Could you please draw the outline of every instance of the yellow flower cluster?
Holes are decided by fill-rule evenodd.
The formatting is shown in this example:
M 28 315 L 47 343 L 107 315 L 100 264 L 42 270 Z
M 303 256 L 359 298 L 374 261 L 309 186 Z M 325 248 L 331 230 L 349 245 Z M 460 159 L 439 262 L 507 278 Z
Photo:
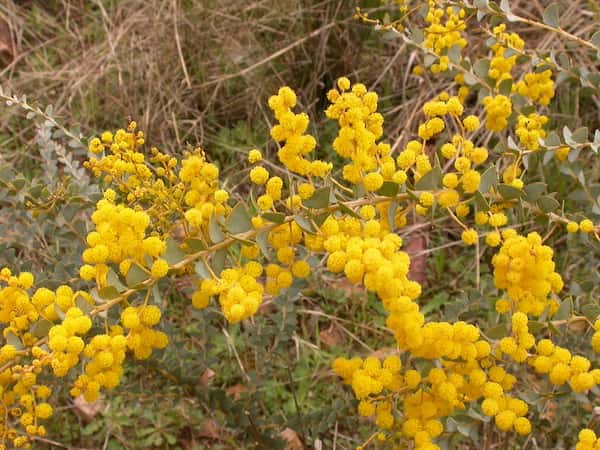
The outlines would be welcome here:
M 523 362 L 527 360 L 528 356 L 528 350 L 532 348 L 535 344 L 535 339 L 528 329 L 528 320 L 527 315 L 521 312 L 515 312 L 511 318 L 512 326 L 512 336 L 502 338 L 499 342 L 498 348 L 500 352 L 509 356 L 516 362 Z
M 486 113 L 486 120 L 485 124 L 486 128 L 492 131 L 501 131 L 507 127 L 508 123 L 508 119 L 512 112 L 512 101 L 504 95 L 498 95 L 494 96 L 488 96 L 484 98 L 483 103 Z
M 48 346 L 51 351 L 51 363 L 54 375 L 58 377 L 64 377 L 72 367 L 78 364 L 80 355 L 84 348 L 85 344 L 81 337 L 88 332 L 92 325 L 91 319 L 87 316 L 77 307 L 73 307 L 68 310 L 64 319 L 61 324 L 53 326 L 49 331 L 48 336 Z
M 507 57 L 506 55 L 507 49 L 511 49 L 519 51 L 523 50 L 525 43 L 517 33 L 506 33 L 506 24 L 501 24 L 493 27 L 493 33 L 498 41 L 492 47 L 493 56 L 490 62 L 490 67 L 488 73 L 489 76 L 497 81 L 497 84 L 505 79 L 512 79 L 511 71 L 516 63 L 517 54 L 513 54 Z
M 462 33 L 466 27 L 464 18 L 466 14 L 464 9 L 451 6 L 445 8 L 439 7 L 438 3 L 433 0 L 428 0 L 429 10 L 425 16 L 425 20 L 428 25 L 424 30 L 424 35 L 425 39 L 423 45 L 439 57 L 439 61 L 431 66 L 432 73 L 444 72 L 448 70 L 450 61 L 447 53 L 453 46 L 462 49 L 468 44 Z
M 429 158 L 424 152 L 424 145 L 420 142 L 416 140 L 410 140 L 397 157 L 396 162 L 399 170 L 393 175 L 392 180 L 400 184 L 404 184 L 408 177 L 408 173 L 412 171 L 416 181 L 419 179 L 431 170 L 432 168 Z
M 569 233 L 575 233 L 579 231 L 583 233 L 590 233 L 595 232 L 597 228 L 594 224 L 590 219 L 583 219 L 578 223 L 573 221 L 569 221 L 566 225 L 566 228 Z
M 94 336 L 84 349 L 84 356 L 89 360 L 85 366 L 85 374 L 79 376 L 70 392 L 72 396 L 77 397 L 83 394 L 87 401 L 95 401 L 98 397 L 100 388 L 112 389 L 118 385 L 123 373 L 123 369 L 122 365 L 125 358 L 125 354 L 127 347 L 127 340 L 123 334 L 121 327 L 113 327 L 113 335 L 101 334 Z M 82 390 L 79 386 L 84 387 Z
M 499 251 L 492 259 L 492 264 L 494 268 L 494 282 L 497 288 L 506 290 L 511 303 L 503 302 L 497 305 L 497 309 L 501 312 L 507 312 L 512 306 L 513 310 L 539 317 L 547 307 L 552 315 L 558 308 L 558 302 L 550 297 L 551 292 L 555 294 L 561 291 L 563 287 L 563 282 L 561 276 L 555 272 L 555 265 L 552 260 L 553 251 L 550 247 L 543 245 L 541 237 L 536 233 L 529 233 L 526 237 L 519 235 L 513 230 L 504 230 L 503 235 L 504 241 Z
M 39 422 L 53 416 L 53 407 L 46 401 L 53 391 L 45 385 L 38 383 L 37 374 L 39 370 L 31 370 L 31 367 L 25 367 L 17 365 L 0 373 L 0 382 L 3 388 L 2 397 L 0 428 L 2 435 L 0 447 L 6 449 L 6 442 L 10 443 L 12 448 L 22 448 L 27 449 L 31 448 L 31 437 L 42 437 L 46 435 L 46 427 Z M 25 434 L 21 434 L 16 423 L 10 424 L 11 420 L 18 422 Z M 8 385 L 13 378 L 18 380 L 9 390 Z
M 120 204 L 114 204 L 114 194 L 113 190 L 107 190 L 103 199 L 98 202 L 92 217 L 96 230 L 89 233 L 86 238 L 89 248 L 83 252 L 82 257 L 85 264 L 80 269 L 81 279 L 88 280 L 95 279 L 99 287 L 106 286 L 106 278 L 109 268 L 107 264 L 112 263 L 117 264 L 121 273 L 127 275 L 132 263 L 150 271 L 151 275 L 156 278 L 166 277 L 169 267 L 165 260 L 161 258 L 166 249 L 166 244 L 159 236 L 146 236 L 146 230 L 150 223 L 150 216 L 143 211 L 137 211 Z
M 421 375 L 415 369 L 400 373 L 401 364 L 384 361 L 383 367 L 375 358 L 345 360 L 340 358 L 334 362 L 334 369 L 353 389 L 359 402 L 359 415 L 377 415 L 377 425 L 384 430 L 394 426 L 396 421 L 388 409 L 388 401 L 382 400 L 385 406 L 381 407 L 375 399 L 386 398 L 385 389 L 391 392 L 404 392 L 401 398 L 404 421 L 400 424 L 403 436 L 415 441 L 416 448 L 425 449 L 439 448 L 431 441 L 442 433 L 443 426 L 439 419 L 464 406 L 464 401 L 475 399 L 486 376 L 479 364 L 490 357 L 491 346 L 481 338 L 477 328 L 464 322 L 449 323 L 443 322 L 426 323 L 416 301 L 421 291 L 420 285 L 407 279 L 410 262 L 408 255 L 400 250 L 401 240 L 397 235 L 387 232 L 375 218 L 375 209 L 371 207 L 361 211 L 365 222 L 346 217 L 339 220 L 331 216 L 322 224 L 323 246 L 328 252 L 327 268 L 334 273 L 343 273 L 350 282 L 364 285 L 368 290 L 376 293 L 389 313 L 386 324 L 394 333 L 399 348 L 409 352 L 413 357 L 444 361 L 449 370 L 432 369 L 421 388 Z M 475 374 L 469 381 L 461 374 L 462 369 Z
M 517 118 L 517 122 L 515 132 L 521 144 L 528 150 L 535 151 L 540 148 L 540 140 L 545 138 L 546 134 L 543 128 L 548 121 L 548 117 L 535 113 L 531 113 L 527 116 L 520 114 Z
M 309 116 L 305 113 L 296 114 L 291 111 L 296 106 L 297 100 L 295 92 L 287 86 L 279 89 L 278 94 L 270 97 L 268 103 L 276 118 L 279 123 L 273 126 L 271 130 L 271 136 L 276 142 L 285 142 L 278 152 L 279 161 L 292 172 L 305 176 L 313 176 L 324 178 L 331 170 L 333 164 L 318 160 L 310 161 L 304 158 L 316 148 L 316 139 L 309 134 L 305 134 L 309 124 Z
M 161 315 L 161 311 L 157 306 L 151 305 L 141 305 L 136 307 L 131 306 L 126 308 L 122 311 L 120 320 L 123 327 L 129 330 L 126 340 L 128 348 L 133 351 L 136 359 L 148 359 L 152 353 L 153 349 L 164 349 L 168 343 L 168 338 L 166 334 L 151 328 L 160 321 Z M 118 360 L 118 353 L 115 353 L 113 360 Z M 123 342 L 118 338 L 116 341 L 119 345 Z M 111 374 L 111 376 L 115 376 L 118 370 L 113 370 L 115 375 Z M 115 335 L 119 334 L 117 329 Z M 112 338 L 111 340 L 111 349 L 112 347 Z
M 192 303 L 197 308 L 205 308 L 209 303 L 212 296 L 218 295 L 220 305 L 225 318 L 231 323 L 236 323 L 255 314 L 262 302 L 264 287 L 257 279 L 263 274 L 263 267 L 255 261 L 251 261 L 242 268 L 234 268 L 224 269 L 218 279 L 207 279 L 202 281 L 199 288 L 192 296 Z
M 594 322 L 593 329 L 594 327 L 594 332 L 592 336 L 591 342 L 593 350 L 597 353 L 600 353 L 600 319 L 599 319 Z
M 143 132 L 136 132 L 137 124 L 131 121 L 127 130 L 119 129 L 114 135 L 110 132 L 105 132 L 99 137 L 93 138 L 89 144 L 89 151 L 93 154 L 102 156 L 98 158 L 91 158 L 85 163 L 85 167 L 90 169 L 96 177 L 104 174 L 104 181 L 108 183 L 114 182 L 119 185 L 122 190 L 133 195 L 132 200 L 136 196 L 134 192 L 146 181 L 152 178 L 152 173 L 145 163 L 144 155 L 136 150 L 145 143 Z
M 3 401 L 0 407 L 0 432 L 2 436 L 0 445 L 4 445 L 8 440 L 14 448 L 30 448 L 31 436 L 44 436 L 46 432 L 40 420 L 49 418 L 52 414 L 52 407 L 43 401 L 51 395 L 51 389 L 38 381 L 37 377 L 46 368 L 50 368 L 55 377 L 62 377 L 78 363 L 85 344 L 81 336 L 85 335 L 91 327 L 91 320 L 75 304 L 81 302 L 93 304 L 90 295 L 81 291 L 75 292 L 66 285 L 60 286 L 54 291 L 44 288 L 38 288 L 31 297 L 27 291 L 33 287 L 34 277 L 30 272 L 23 272 L 16 276 L 6 267 L 0 270 L 0 282 L 7 284 L 0 289 L 0 321 L 3 325 L 3 336 L 6 343 L 0 347 L 0 364 L 4 367 L 0 372 L 0 393 Z M 47 347 L 40 338 L 39 331 L 46 328 Z M 13 419 L 18 421 L 23 430 L 23 434 L 9 422 Z M 64 317 L 61 323 L 53 325 L 59 318 Z
M 578 435 L 578 441 L 576 445 L 575 450 L 600 450 L 600 438 L 598 438 L 595 432 L 589 428 L 585 428 L 580 431 Z
M 527 73 L 522 80 L 514 85 L 514 91 L 541 105 L 546 106 L 549 104 L 555 93 L 555 88 L 551 70 L 547 69 L 540 72 Z
M 381 187 L 385 179 L 391 179 L 395 171 L 394 161 L 390 154 L 391 149 L 388 143 L 376 143 L 383 133 L 383 116 L 377 112 L 377 93 L 369 92 L 363 84 L 357 83 L 352 86 L 347 78 L 340 78 L 337 83 L 339 90 L 333 89 L 328 92 L 327 96 L 331 103 L 326 112 L 327 117 L 338 121 L 340 128 L 339 132 L 333 143 L 334 150 L 342 157 L 353 161 L 343 167 L 343 178 L 353 184 L 362 184 L 367 191 L 376 191 Z
M 570 351 L 562 347 L 556 345 L 548 339 L 542 339 L 536 345 L 536 350 L 537 356 L 533 356 L 530 360 L 529 363 L 537 373 L 548 374 L 550 382 L 555 386 L 562 386 L 567 381 L 574 392 L 585 392 L 600 383 L 600 369 L 595 369 L 591 370 L 591 364 L 589 359 L 577 355 L 573 356 Z
M 226 203 L 229 197 L 228 193 L 219 188 L 219 169 L 215 164 L 207 162 L 204 153 L 200 151 L 188 155 L 182 162 L 182 166 L 179 174 L 179 178 L 185 187 L 184 190 L 184 198 L 185 206 L 189 208 L 185 212 L 184 216 L 187 222 L 195 229 L 196 233 L 189 233 L 192 235 L 198 235 L 205 231 L 212 215 L 226 215 L 229 210 Z
M 379 396 L 385 389 L 395 392 L 399 391 L 404 384 L 404 377 L 400 376 L 401 362 L 398 356 L 392 355 L 384 359 L 383 363 L 375 357 L 369 357 L 364 360 L 357 358 L 350 360 L 343 358 L 336 359 L 332 365 L 335 373 L 342 377 L 345 383 L 351 385 L 356 397 L 359 401 L 358 411 L 361 416 L 368 417 L 376 415 L 376 423 L 379 428 L 390 429 L 394 423 L 394 418 L 391 413 L 392 405 L 389 401 L 385 400 L 385 396 Z
M 528 412 L 528 405 L 522 400 L 506 395 L 503 386 L 499 383 L 495 381 L 488 381 L 483 387 L 483 391 L 482 412 L 488 416 L 494 417 L 496 426 L 502 431 L 509 431 L 513 430 L 521 435 L 528 435 L 531 431 L 531 423 L 525 416 Z M 490 371 L 490 379 L 492 380 L 492 371 Z M 501 370 L 500 374 L 505 371 L 497 367 L 496 368 Z

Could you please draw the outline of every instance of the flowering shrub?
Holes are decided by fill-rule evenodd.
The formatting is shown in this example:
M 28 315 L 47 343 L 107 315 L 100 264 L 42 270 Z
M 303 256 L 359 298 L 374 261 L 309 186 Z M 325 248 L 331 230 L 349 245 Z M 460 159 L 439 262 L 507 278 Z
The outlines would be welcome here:
M 169 344 L 162 327 L 157 291 L 175 277 L 192 280 L 191 305 L 200 310 L 217 301 L 224 318 L 233 325 L 257 315 L 264 300 L 275 297 L 324 269 L 376 295 L 387 314 L 386 324 L 395 339 L 397 351 L 385 356 L 334 360 L 333 370 L 354 391 L 360 416 L 373 417 L 378 431 L 367 441 L 386 441 L 397 448 L 410 442 L 418 449 L 437 449 L 436 439 L 456 431 L 459 413 L 465 412 L 472 421 L 493 422 L 499 431 L 525 436 L 535 432 L 533 408 L 544 395 L 589 394 L 600 382 L 600 372 L 589 359 L 553 342 L 554 328 L 569 321 L 581 321 L 593 326 L 592 349 L 600 350 L 600 309 L 596 304 L 577 316 L 569 299 L 560 298 L 565 287 L 549 243 L 553 235 L 580 233 L 594 246 L 600 238 L 597 209 L 568 211 L 543 182 L 533 181 L 537 162 L 554 160 L 565 165 L 584 151 L 598 152 L 600 132 L 589 142 L 587 129 L 563 130 L 563 139 L 551 128 L 547 108 L 555 96 L 557 78 L 571 69 L 527 49 L 526 42 L 503 21 L 529 21 L 512 14 L 504 3 L 499 7 L 486 1 L 459 6 L 430 2 L 421 9 L 422 22 L 402 6 L 399 20 L 385 25 L 359 11 L 358 17 L 395 33 L 423 52 L 423 64 L 412 69 L 415 77 L 437 76 L 451 80 L 446 91 L 435 93 L 425 105 L 412 139 L 396 149 L 384 139 L 383 116 L 378 110 L 378 94 L 342 76 L 327 94 L 326 117 L 338 124 L 332 146 L 343 167 L 315 156 L 318 141 L 309 134 L 309 115 L 299 111 L 296 95 L 290 87 L 283 87 L 267 102 L 276 121 L 270 135 L 279 146 L 277 171 L 265 162 L 259 149 L 248 150 L 250 192 L 246 201 L 223 186 L 218 168 L 201 149 L 187 151 L 181 160 L 148 145 L 136 124 L 91 139 L 85 168 L 96 177 L 103 193 L 91 217 L 78 276 L 88 287 L 75 291 L 68 281 L 54 290 L 36 284 L 31 272 L 12 273 L 8 267 L 1 270 L 0 312 L 4 341 L 0 353 L 2 447 L 30 448 L 33 439 L 46 435 L 44 421 L 52 415 L 52 378 L 66 379 L 72 396 L 92 401 L 120 384 L 126 357 L 142 361 Z M 448 216 L 460 229 L 464 245 L 492 249 L 493 282 L 500 293 L 495 304 L 497 327 L 481 330 L 476 321 L 428 321 L 420 308 L 421 285 L 408 277 L 411 262 L 398 232 L 414 221 Z M 582 423 L 577 449 L 599 448 L 597 436 Z M 469 53 L 470 32 L 476 28 L 490 37 L 484 47 Z M 563 34 L 552 9 L 540 26 Z M 523 373 L 541 378 L 534 402 Z M 529 219 L 539 221 L 535 231 L 520 230 Z M 579 77 L 580 83 L 598 83 L 589 73 Z M 584 44 L 597 51 L 597 35 Z

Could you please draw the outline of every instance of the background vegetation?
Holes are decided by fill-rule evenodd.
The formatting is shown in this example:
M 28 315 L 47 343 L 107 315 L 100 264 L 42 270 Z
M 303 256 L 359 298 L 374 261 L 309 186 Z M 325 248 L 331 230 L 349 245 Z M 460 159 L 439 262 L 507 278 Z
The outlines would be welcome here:
M 417 53 L 389 34 L 353 19 L 356 2 L 349 0 L 202 0 L 86 0 L 8 1 L 0 3 L 0 78 L 6 100 L 9 90 L 21 100 L 0 107 L 0 264 L 22 270 L 31 269 L 40 281 L 55 285 L 76 273 L 91 208 L 98 192 L 80 165 L 89 135 L 124 126 L 129 118 L 135 119 L 151 144 L 177 155 L 190 146 L 202 146 L 222 170 L 230 188 L 240 182 L 239 164 L 251 147 L 264 148 L 268 158 L 276 153 L 267 133 L 272 120 L 265 99 L 286 83 L 298 92 L 302 109 L 309 113 L 321 156 L 335 157 L 328 146 L 337 130 L 322 115 L 326 92 L 340 75 L 361 81 L 380 94 L 388 140 L 398 149 L 413 135 L 419 108 L 433 93 L 446 89 L 452 81 L 412 76 L 411 68 L 420 62 Z M 375 346 L 394 341 L 385 330 L 380 302 L 333 279 L 313 279 L 309 290 L 290 292 L 284 302 L 267 306 L 250 327 L 225 325 L 215 312 L 192 312 L 185 285 L 170 286 L 163 298 L 172 344 L 160 356 L 129 368 L 128 381 L 97 405 L 64 402 L 64 413 L 56 415 L 50 441 L 40 443 L 40 448 L 174 449 L 299 448 L 347 449 L 362 443 L 371 428 L 353 415 L 354 403 L 329 370 L 332 359 L 339 355 L 370 354 Z M 487 316 L 492 322 L 495 293 L 487 264 L 477 264 L 478 256 L 460 247 L 460 229 L 450 224 L 431 233 L 425 221 L 404 229 L 409 253 L 413 256 L 413 277 L 424 283 L 423 310 L 450 320 Z M 574 302 L 594 305 L 598 298 L 599 260 L 582 237 L 568 237 L 552 244 L 562 250 L 557 264 Z M 550 162 L 539 176 L 549 184 L 548 192 L 557 191 L 574 202 L 593 199 L 600 215 L 600 163 L 584 153 L 564 174 Z M 578 88 L 575 93 L 567 78 L 560 83 L 552 109 L 556 128 L 587 126 L 592 130 L 600 126 L 597 91 Z M 562 3 L 561 23 L 568 32 L 587 35 L 599 20 L 600 4 L 581 0 Z M 512 444 L 489 428 L 458 425 L 458 439 L 446 444 L 451 448 L 508 448 Z M 572 446 L 563 426 L 575 425 L 578 412 L 557 409 L 545 411 L 543 424 L 556 448 Z M 556 35 L 516 26 L 529 45 L 543 49 L 565 45 Z M 538 1 L 514 1 L 510 7 L 524 17 L 541 17 L 545 4 Z M 380 18 L 394 7 L 375 0 L 360 3 Z M 598 68 L 598 61 L 583 55 L 573 64 Z M 573 328 L 563 337 L 566 341 L 583 330 Z M 582 411 L 595 405 L 582 403 Z

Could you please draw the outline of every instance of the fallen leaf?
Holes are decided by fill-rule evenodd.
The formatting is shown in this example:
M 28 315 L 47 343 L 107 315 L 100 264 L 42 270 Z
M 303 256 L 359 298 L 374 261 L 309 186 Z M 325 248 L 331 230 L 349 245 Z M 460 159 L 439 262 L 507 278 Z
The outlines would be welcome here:
M 286 428 L 280 433 L 280 437 L 284 439 L 286 442 L 285 450 L 303 450 L 304 447 L 298 435 L 294 430 L 290 428 Z
M 541 420 L 542 419 L 546 419 L 550 421 L 553 421 L 556 417 L 558 409 L 558 403 L 554 401 L 548 401 L 544 409 L 540 415 Z
M 8 57 L 9 60 L 14 58 L 15 54 L 15 50 L 13 44 L 12 35 L 9 23 L 6 21 L 0 19 L 0 57 Z
M 425 234 L 421 233 L 417 234 L 415 233 L 410 236 L 407 243 L 404 247 L 404 251 L 411 257 L 411 263 L 408 276 L 410 280 L 416 281 L 423 285 L 426 280 L 426 270 L 427 258 L 425 254 L 418 254 L 427 248 L 427 238 Z
M 333 347 L 341 344 L 344 340 L 344 335 L 336 324 L 332 324 L 326 329 L 320 331 L 319 336 L 322 342 L 328 347 Z
M 218 424 L 215 420 L 211 419 L 206 419 L 200 424 L 199 436 L 206 438 L 214 439 L 218 440 L 221 439 L 221 432 L 220 428 Z
M 582 320 L 579 320 L 575 321 L 571 321 L 567 324 L 568 330 L 572 333 L 579 335 L 580 335 L 584 334 L 588 327 L 588 325 L 586 321 Z
M 216 374 L 212 369 L 208 368 L 202 373 L 202 374 L 199 379 L 198 384 L 201 388 L 207 387 L 211 380 Z
M 86 423 L 92 422 L 96 415 L 104 408 L 104 404 L 102 400 L 98 400 L 94 402 L 87 402 L 83 396 L 79 396 L 73 400 L 73 411 Z
M 245 386 L 241 384 L 238 384 L 231 386 L 226 389 L 226 393 L 231 396 L 232 396 L 234 400 L 238 400 L 243 392 L 246 390 Z
M 383 359 L 391 355 L 399 355 L 399 351 L 396 349 L 389 347 L 385 347 L 372 353 L 367 356 L 378 358 L 376 359 Z
M 345 278 L 336 278 L 328 280 L 328 284 L 335 289 L 343 291 L 346 297 L 356 297 L 360 296 L 364 294 L 364 288 L 358 284 L 354 284 L 350 282 Z

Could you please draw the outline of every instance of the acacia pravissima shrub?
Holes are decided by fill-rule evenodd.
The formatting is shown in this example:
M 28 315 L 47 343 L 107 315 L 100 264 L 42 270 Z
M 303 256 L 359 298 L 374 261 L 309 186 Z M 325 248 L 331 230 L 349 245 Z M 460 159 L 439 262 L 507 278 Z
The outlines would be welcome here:
M 499 431 L 525 436 L 535 433 L 540 400 L 572 394 L 589 395 L 600 382 L 600 372 L 589 358 L 552 342 L 555 327 L 572 321 L 586 322 L 594 331 L 588 346 L 600 353 L 600 308 L 596 304 L 578 316 L 569 299 L 560 299 L 564 287 L 549 240 L 559 233 L 580 233 L 597 252 L 600 228 L 592 219 L 600 215 L 597 203 L 584 210 L 571 210 L 534 175 L 541 164 L 569 164 L 583 152 L 598 152 L 600 132 L 590 142 L 588 128 L 556 132 L 548 115 L 557 82 L 572 79 L 597 91 L 600 84 L 598 73 L 578 71 L 553 54 L 540 55 L 509 27 L 516 21 L 557 33 L 586 51 L 599 53 L 600 34 L 584 40 L 561 30 L 556 6 L 549 6 L 541 23 L 514 15 L 504 1 L 499 5 L 485 1 L 450 3 L 433 2 L 400 7 L 398 20 L 383 23 L 358 10 L 356 17 L 396 35 L 421 52 L 423 64 L 413 67 L 413 76 L 447 79 L 448 90 L 434 92 L 420 113 L 421 121 L 411 140 L 395 150 L 385 139 L 377 94 L 343 76 L 328 93 L 325 115 L 340 126 L 332 145 L 343 167 L 313 157 L 319 142 L 309 134 L 309 115 L 299 111 L 295 92 L 284 86 L 268 102 L 276 121 L 270 134 L 279 145 L 277 177 L 257 148 L 248 152 L 250 194 L 244 201 L 221 185 L 218 167 L 199 149 L 187 152 L 181 161 L 148 145 L 135 124 L 91 139 L 86 167 L 97 179 L 103 195 L 94 210 L 78 276 L 88 288 L 74 291 L 68 282 L 52 290 L 36 285 L 32 273 L 1 269 L 0 312 L 4 341 L 0 350 L 1 448 L 29 448 L 37 436 L 45 436 L 44 421 L 52 415 L 52 383 L 69 383 L 71 396 L 93 401 L 120 384 L 125 358 L 146 359 L 169 343 L 161 327 L 161 310 L 153 293 L 169 280 L 184 276 L 193 280 L 192 305 L 200 310 L 217 301 L 224 317 L 231 325 L 252 318 L 264 300 L 327 270 L 376 295 L 382 303 L 398 350 L 385 357 L 337 358 L 332 367 L 357 397 L 359 416 L 373 417 L 377 429 L 364 445 L 382 441 L 394 448 L 437 449 L 436 438 L 456 431 L 456 413 L 467 412 L 470 421 L 492 422 Z M 419 309 L 420 284 L 409 279 L 410 259 L 397 232 L 414 220 L 447 216 L 461 228 L 463 245 L 491 248 L 493 281 L 500 294 L 496 300 L 497 326 L 488 332 L 475 321 L 428 321 Z M 576 449 L 600 449 L 600 438 L 582 421 Z M 484 45 L 469 45 L 473 35 L 488 35 Z M 531 376 L 537 379 L 535 401 L 529 393 Z M 534 220 L 537 232 L 526 230 Z

